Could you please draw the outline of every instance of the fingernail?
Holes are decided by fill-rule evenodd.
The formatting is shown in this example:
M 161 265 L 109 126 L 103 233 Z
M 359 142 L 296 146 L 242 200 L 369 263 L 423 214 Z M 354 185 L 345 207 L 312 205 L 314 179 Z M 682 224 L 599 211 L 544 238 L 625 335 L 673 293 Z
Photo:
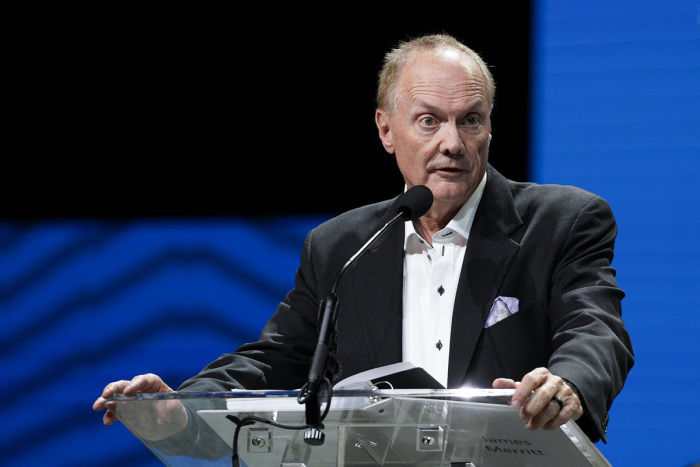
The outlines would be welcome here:
M 518 400 L 514 399 L 511 401 L 511 405 L 514 407 L 519 408 L 521 406 L 521 402 Z

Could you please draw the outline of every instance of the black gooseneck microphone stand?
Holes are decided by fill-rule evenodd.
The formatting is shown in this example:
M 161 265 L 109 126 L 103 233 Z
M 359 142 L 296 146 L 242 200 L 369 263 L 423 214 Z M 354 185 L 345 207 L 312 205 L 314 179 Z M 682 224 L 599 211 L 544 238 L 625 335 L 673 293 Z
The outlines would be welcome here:
M 345 272 L 383 233 L 399 220 L 413 220 L 425 214 L 431 206 L 433 201 L 432 193 L 426 186 L 415 186 L 405 192 L 401 199 L 397 214 L 369 239 L 345 264 L 341 270 L 328 295 L 320 304 L 319 309 L 320 322 L 318 339 L 311 365 L 308 380 L 301 389 L 298 396 L 298 403 L 305 404 L 306 424 L 312 427 L 305 438 L 308 444 L 322 444 L 323 436 L 318 430 L 322 425 L 322 421 L 330 406 L 332 395 L 332 384 L 338 368 L 338 363 L 334 356 L 337 349 L 336 330 L 339 307 L 337 289 Z M 326 410 L 322 416 L 320 409 L 324 398 L 326 402 Z M 323 386 L 327 387 L 325 391 L 320 391 Z
M 341 270 L 328 295 L 319 305 L 319 335 L 309 373 L 309 378 L 298 393 L 298 402 L 305 405 L 306 424 L 298 426 L 285 425 L 255 416 L 248 416 L 241 419 L 231 415 L 226 417 L 236 425 L 233 438 L 232 465 L 236 467 L 240 465 L 237 447 L 239 434 L 242 427 L 258 422 L 268 424 L 286 429 L 307 430 L 304 438 L 306 443 L 312 445 L 323 445 L 324 438 L 322 422 L 330 409 L 332 394 L 332 386 L 339 365 L 335 357 L 337 347 L 336 332 L 339 305 L 337 291 L 341 279 L 348 268 L 389 228 L 399 220 L 413 220 L 425 214 L 433 204 L 433 193 L 425 186 L 419 185 L 409 189 L 400 197 L 397 214 L 367 241 L 360 250 L 348 260 Z M 325 398 L 326 407 L 322 415 L 320 408 Z M 320 389 L 325 386 L 325 393 L 320 393 Z

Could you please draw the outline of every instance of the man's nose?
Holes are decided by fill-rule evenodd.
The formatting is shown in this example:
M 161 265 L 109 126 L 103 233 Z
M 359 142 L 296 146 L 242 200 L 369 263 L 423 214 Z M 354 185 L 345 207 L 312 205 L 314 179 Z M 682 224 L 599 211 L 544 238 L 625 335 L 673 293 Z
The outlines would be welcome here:
M 463 154 L 465 150 L 465 147 L 456 124 L 452 123 L 444 123 L 440 131 L 440 152 L 444 154 L 459 155 Z

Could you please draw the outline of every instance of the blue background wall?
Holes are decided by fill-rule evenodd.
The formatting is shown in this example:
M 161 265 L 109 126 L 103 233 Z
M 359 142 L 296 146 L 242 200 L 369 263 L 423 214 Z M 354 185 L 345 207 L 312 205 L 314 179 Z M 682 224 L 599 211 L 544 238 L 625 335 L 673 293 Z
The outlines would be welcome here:
M 268 316 L 291 287 L 306 232 L 325 218 L 308 216 L 248 220 L 99 222 L 95 221 L 47 222 L 26 226 L 0 224 L 0 301 L 4 323 L 0 335 L 0 364 L 4 381 L 0 405 L 0 465 L 158 465 L 157 459 L 120 424 L 110 428 L 101 426 L 101 416 L 89 408 L 107 383 L 148 372 L 158 373 L 174 388 L 221 354 L 257 337 Z
M 10 465 L 157 465 L 157 461 L 122 425 L 105 428 L 90 406 L 107 382 L 155 371 L 174 387 L 221 353 L 256 337 L 268 315 L 291 286 L 305 232 L 329 216 L 319 215 L 175 219 L 48 219 L 36 222 L 0 222 L 0 361 L 3 383 L 0 393 L 0 463 Z M 621 287 L 627 292 L 623 314 L 634 343 L 637 362 L 611 413 L 608 445 L 597 445 L 615 466 L 648 464 L 683 466 L 700 459 L 697 445 L 700 404 L 693 394 L 700 385 L 700 320 L 695 308 L 699 300 L 700 252 L 696 238 L 700 220 L 700 136 L 700 35 L 698 2 L 692 0 L 560 2 L 535 1 L 533 11 L 530 140 L 531 178 L 538 182 L 574 184 L 598 193 L 610 202 L 618 218 L 619 232 L 615 262 Z M 494 127 L 494 141 L 508 137 Z
M 537 2 L 534 18 L 533 51 L 533 100 L 531 124 L 531 168 L 534 181 L 577 185 L 606 197 L 615 211 L 619 229 L 615 260 L 619 284 L 628 294 L 623 303 L 623 315 L 634 345 L 636 362 L 623 392 L 614 404 L 609 427 L 609 444 L 598 447 L 616 467 L 652 463 L 676 467 L 700 460 L 700 450 L 697 445 L 700 402 L 692 394 L 700 384 L 700 316 L 695 305 L 700 298 L 700 248 L 697 238 L 700 222 L 700 31 L 697 1 L 623 1 L 561 2 L 552 0 Z

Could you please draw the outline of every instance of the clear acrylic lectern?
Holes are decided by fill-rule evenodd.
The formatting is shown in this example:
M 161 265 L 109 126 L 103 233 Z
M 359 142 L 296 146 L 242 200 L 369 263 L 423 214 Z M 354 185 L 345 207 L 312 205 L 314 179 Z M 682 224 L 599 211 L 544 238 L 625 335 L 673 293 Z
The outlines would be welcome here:
M 513 466 L 610 466 L 608 462 L 572 421 L 554 431 L 526 430 L 517 410 L 505 403 L 513 390 L 382 390 L 364 388 L 335 390 L 323 424 L 322 439 L 302 428 L 305 417 L 304 406 L 297 402 L 298 391 L 237 391 L 229 393 L 188 393 L 117 395 L 109 403 L 119 420 L 165 464 L 173 466 L 200 465 L 231 465 L 234 446 L 241 466 L 261 467 L 390 466 L 467 466 L 484 467 Z

